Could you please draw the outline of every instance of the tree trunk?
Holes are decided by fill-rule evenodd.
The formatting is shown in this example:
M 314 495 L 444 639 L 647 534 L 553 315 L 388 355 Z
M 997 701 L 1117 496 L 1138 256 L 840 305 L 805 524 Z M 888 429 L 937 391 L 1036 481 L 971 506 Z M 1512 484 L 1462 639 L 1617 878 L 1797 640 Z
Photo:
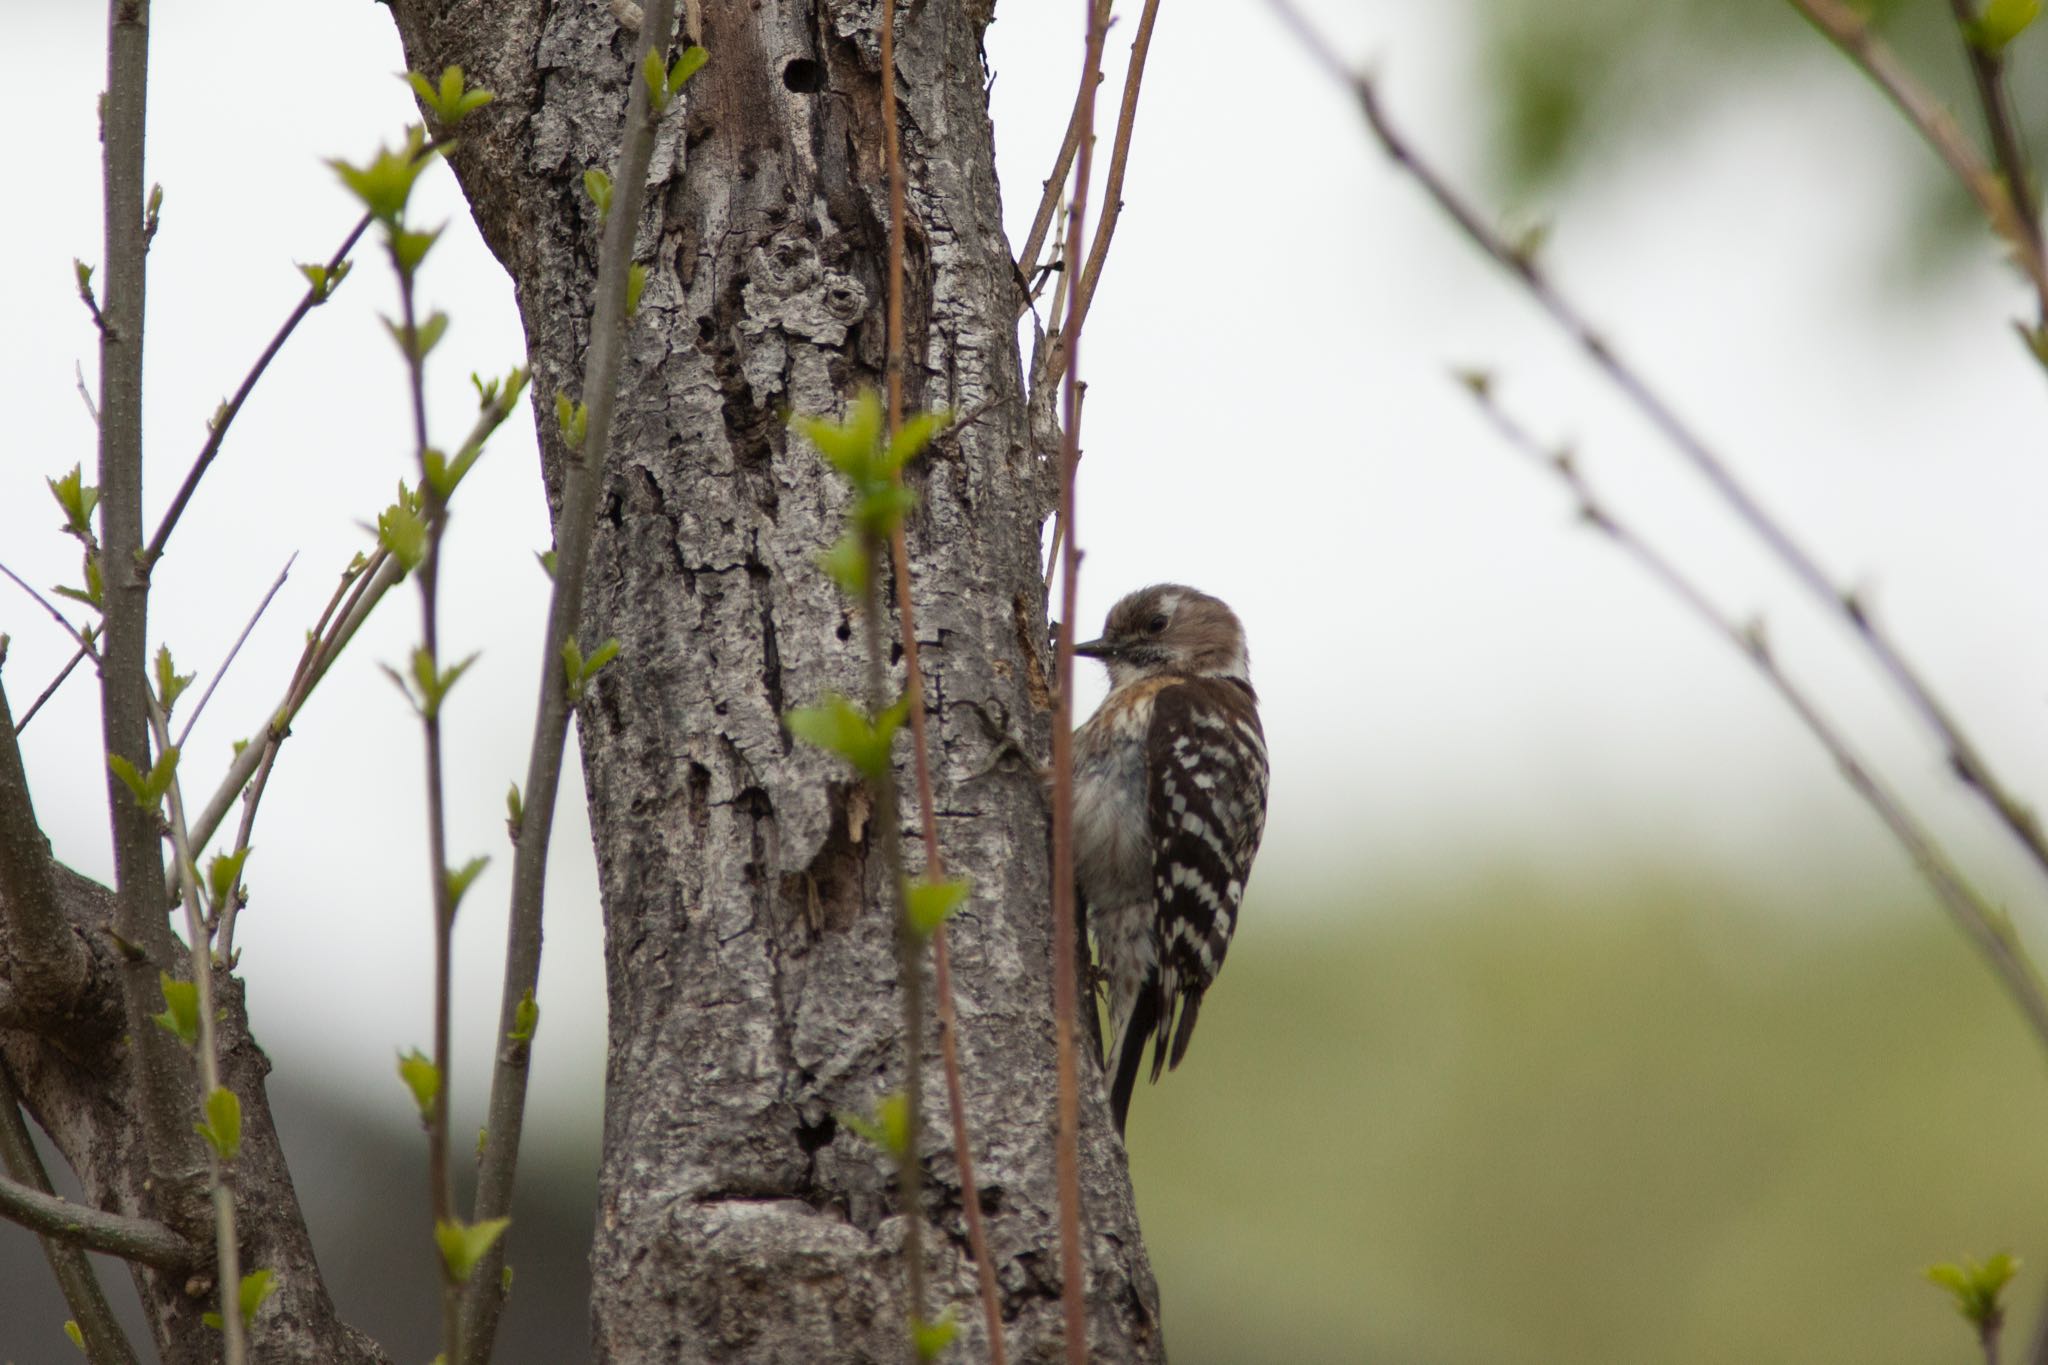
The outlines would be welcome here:
M 779 715 L 828 691 L 862 692 L 858 625 L 814 559 L 839 534 L 845 500 L 816 454 L 787 436 L 786 413 L 829 414 L 883 373 L 887 225 L 875 5 L 844 0 L 706 5 L 700 38 L 712 57 L 660 130 L 637 254 L 650 273 L 631 336 L 581 635 L 624 646 L 578 715 L 606 918 L 611 1030 L 592 1313 L 599 1360 L 897 1361 L 907 1356 L 900 1221 L 886 1158 L 838 1122 L 901 1083 L 900 1011 L 889 881 L 875 853 L 874 821 L 911 812 L 873 812 L 836 761 L 790 743 Z M 987 768 L 993 729 L 1045 751 L 1050 670 L 1038 549 L 1053 476 L 1026 431 L 1015 331 L 1019 288 L 1001 228 L 980 50 L 986 7 L 912 2 L 899 12 L 898 61 L 910 210 L 906 309 L 907 401 L 972 415 L 909 471 L 921 500 L 909 534 L 945 858 L 975 889 L 951 930 L 968 1113 L 1013 1360 L 1052 1359 L 1060 1353 L 1046 810 L 1034 776 Z M 453 160 L 487 240 L 513 276 L 525 321 L 550 500 L 560 495 L 553 394 L 579 396 L 599 226 L 580 176 L 615 159 L 634 37 L 607 5 L 396 0 L 409 66 L 432 73 L 456 63 L 499 98 L 466 126 Z M 1092 1065 L 1084 1063 L 1082 1157 L 1093 1360 L 1159 1359 L 1157 1302 L 1124 1166 Z M 962 1321 L 961 1360 L 987 1357 L 935 1062 L 924 1139 L 933 1295 Z

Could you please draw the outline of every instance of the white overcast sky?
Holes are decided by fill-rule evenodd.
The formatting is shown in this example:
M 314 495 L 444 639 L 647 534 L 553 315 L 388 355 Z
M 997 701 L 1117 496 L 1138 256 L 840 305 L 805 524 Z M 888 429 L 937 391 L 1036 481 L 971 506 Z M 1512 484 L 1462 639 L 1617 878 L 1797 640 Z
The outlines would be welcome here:
M 1573 521 L 1561 489 L 1493 440 L 1447 375 L 1454 364 L 1493 367 L 1505 400 L 1546 433 L 1573 440 L 1596 484 L 1740 613 L 1764 613 L 1786 663 L 1819 684 L 1998 895 L 2035 907 L 2036 889 L 1832 626 L 1788 591 L 1721 512 L 1492 268 L 1454 237 L 1368 143 L 1347 100 L 1305 63 L 1258 4 L 1173 0 L 1159 22 L 1114 256 L 1089 326 L 1081 522 L 1084 626 L 1130 587 L 1176 578 L 1225 596 L 1248 623 L 1276 772 L 1270 830 L 1251 897 L 1282 915 L 1399 912 L 1402 884 L 1498 866 L 1588 876 L 1671 855 L 1748 885 L 1860 889 L 1903 861 L 1749 669 Z M 1736 89 L 1718 112 L 1614 163 L 1555 206 L 1548 259 L 1558 277 L 1842 580 L 1858 584 L 2020 788 L 2043 795 L 2045 391 L 2005 326 L 2026 299 L 1988 250 L 1931 289 L 1900 288 L 1894 263 L 1916 147 L 1870 90 L 1816 49 L 1808 77 Z M 147 405 L 149 518 L 159 515 L 203 436 L 202 425 L 299 294 L 293 261 L 325 257 L 355 214 L 321 159 L 362 156 L 413 116 L 387 11 L 367 1 L 159 3 L 154 8 L 149 173 L 167 193 L 151 264 Z M 302 719 L 267 796 L 240 939 L 258 1031 L 285 1060 L 318 1052 L 402 1115 L 390 1052 L 428 1037 L 426 880 L 417 727 L 375 663 L 402 658 L 418 628 L 411 592 L 395 594 Z M 275 703 L 305 628 L 409 462 L 399 364 L 375 319 L 394 292 L 375 251 L 361 252 L 356 278 L 300 331 L 239 423 L 159 571 L 151 627 L 186 667 L 210 671 L 288 556 L 298 567 L 187 747 L 187 781 L 214 774 Z M 43 587 L 78 574 L 41 480 L 95 456 L 73 366 L 93 381 L 94 333 L 73 293 L 70 259 L 100 254 L 95 98 L 104 71 L 100 7 L 0 0 L 0 124 L 20 132 L 0 234 L 1 558 Z M 458 946 L 459 1091 L 475 1099 L 494 1014 L 507 874 L 501 794 L 523 766 L 545 585 L 531 558 L 547 537 L 530 425 L 514 421 L 463 493 L 451 534 L 444 628 L 451 652 L 484 651 L 450 722 L 454 852 L 500 855 L 470 898 Z M 1348 57 L 1375 62 L 1394 113 L 1468 183 L 1482 163 L 1463 6 L 1329 1 L 1312 7 Z M 535 1065 L 557 1123 L 594 1131 L 603 967 L 579 783 L 557 840 L 542 1002 L 553 1039 Z M 1032 208 L 1071 99 L 1080 6 L 1006 0 L 989 35 L 999 152 L 1014 240 Z M 498 373 L 523 358 L 511 293 L 442 170 L 427 178 L 427 213 L 451 220 L 425 290 L 455 321 L 434 360 L 432 422 L 443 433 L 468 425 L 470 370 Z M 23 737 L 41 816 L 66 861 L 99 875 L 110 865 L 92 685 L 77 679 Z M 19 712 L 67 654 L 65 638 L 12 587 L 0 584 L 9 697 Z

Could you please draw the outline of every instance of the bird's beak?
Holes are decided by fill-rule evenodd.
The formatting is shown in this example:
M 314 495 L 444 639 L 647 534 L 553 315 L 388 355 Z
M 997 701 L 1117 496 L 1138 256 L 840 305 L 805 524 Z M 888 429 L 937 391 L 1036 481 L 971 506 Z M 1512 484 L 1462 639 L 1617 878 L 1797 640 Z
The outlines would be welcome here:
M 1111 659 L 1116 652 L 1108 639 L 1105 637 L 1085 642 L 1077 643 L 1074 647 L 1074 653 L 1078 656 L 1102 659 Z

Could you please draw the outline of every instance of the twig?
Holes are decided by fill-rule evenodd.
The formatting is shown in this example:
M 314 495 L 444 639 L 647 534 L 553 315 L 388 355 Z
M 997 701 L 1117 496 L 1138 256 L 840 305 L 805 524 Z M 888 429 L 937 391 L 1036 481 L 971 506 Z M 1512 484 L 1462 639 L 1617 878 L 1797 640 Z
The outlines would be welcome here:
M 95 657 L 89 636 L 80 628 L 75 626 L 40 592 L 4 564 L 0 562 L 0 573 L 13 582 L 36 601 L 66 632 L 84 653 Z
M 51 682 L 45 686 L 25 713 L 14 725 L 14 734 L 18 738 L 38 712 L 55 694 L 80 662 L 88 656 L 89 646 L 81 644 Z
M 676 0 L 648 0 L 629 76 L 630 90 L 611 208 L 604 223 L 582 394 L 589 418 L 582 445 L 565 452 L 561 508 L 556 523 L 556 558 L 535 720 L 514 855 L 499 1029 L 487 1121 L 487 1139 L 478 1169 L 474 1221 L 509 1216 L 522 1131 L 531 1053 L 530 1044 L 517 1041 L 519 1009 L 538 987 L 547 858 L 570 713 L 562 649 L 579 631 L 585 583 L 624 359 L 627 317 L 625 298 L 657 123 L 642 69 L 643 54 L 652 51 L 664 62 L 676 25 Z M 473 1271 L 465 1308 L 462 1365 L 485 1365 L 490 1356 L 504 1295 L 501 1272 L 508 1238 L 499 1237 Z
M 958 1054 L 958 1020 L 953 995 L 947 930 L 942 922 L 931 935 L 942 1069 L 947 1093 L 953 1151 L 961 1185 L 961 1200 L 993 1364 L 1004 1365 L 1007 1358 L 997 1284 L 983 1225 Z M 890 210 L 887 310 L 887 428 L 893 440 L 902 424 L 904 354 L 903 283 L 907 206 L 896 102 L 895 59 L 895 0 L 883 0 L 881 29 L 882 109 Z M 890 543 L 904 661 L 916 783 L 928 881 L 944 879 L 929 758 L 922 663 L 917 636 L 905 521 L 895 518 Z M 898 931 L 903 957 L 906 1062 L 911 1075 L 922 1072 L 922 968 L 906 906 Z M 913 1085 L 908 1100 L 911 1139 L 906 1167 L 905 1213 L 915 1240 L 923 1213 L 916 1197 L 918 1131 L 922 1115 L 922 1083 Z M 925 1309 L 920 1284 L 912 1293 L 912 1311 L 922 1323 Z M 894 824 L 894 799 L 880 800 L 885 825 Z M 912 1256 L 914 1285 L 921 1277 L 921 1254 Z M 867 605 L 871 615 L 877 610 L 870 572 Z M 899 881 L 908 884 L 899 851 L 894 867 Z M 878 645 L 870 644 L 870 669 L 879 668 Z M 869 699 L 878 711 L 887 702 L 878 692 Z
M 204 708 L 258 622 L 284 584 L 296 559 L 294 552 L 255 609 L 238 637 L 186 719 L 177 741 L 178 745 L 182 748 Z
M 1123 206 L 1122 189 L 1130 151 L 1144 69 L 1160 0 L 1144 0 L 1128 63 L 1105 187 L 1102 213 L 1076 286 L 1076 315 L 1068 325 L 1076 330 L 1087 316 Z M 1053 355 L 1047 379 L 1055 383 L 1064 371 L 1066 360 L 1065 346 L 1058 346 Z
M 228 771 L 191 827 L 195 844 L 203 847 L 218 829 L 228 809 L 259 769 L 272 760 L 275 749 L 288 734 L 292 722 L 335 660 L 392 585 L 400 580 L 404 572 L 398 561 L 380 550 L 372 556 L 356 580 L 353 597 L 338 623 L 294 673 L 283 702 L 266 716 L 262 729 L 264 743 L 247 743 L 231 762 Z
M 1978 203 L 1994 232 L 2006 240 L 2019 266 L 2034 287 L 2044 316 L 2048 316 L 2048 265 L 2044 263 L 2037 230 L 2030 229 L 2028 217 L 2017 207 L 2015 196 L 2026 192 L 2023 179 L 2010 187 L 1984 161 L 1944 106 L 1908 71 L 1886 44 L 1871 31 L 1869 20 L 1841 0 L 1789 0 L 1793 5 L 1878 85 Z
M 2028 240 L 2037 256 L 2043 253 L 2043 240 L 2036 189 L 2011 105 L 2003 52 L 1989 49 L 1974 36 L 1978 21 L 1974 0 L 1950 0 L 1971 72 L 1992 152 Z M 2041 298 L 2040 325 L 2048 329 L 2048 297 Z
M 1607 537 L 1698 618 L 1730 641 L 1757 669 L 1830 756 L 1852 789 L 1867 802 L 1901 845 L 1962 932 L 1978 947 L 2042 1044 L 2048 1047 L 2048 991 L 2004 914 L 1985 901 L 1901 800 L 1875 773 L 1813 699 L 1780 669 L 1760 625 L 1742 626 L 1724 614 L 1684 572 L 1600 503 L 1568 452 L 1552 454 L 1499 407 L 1484 376 L 1462 376 L 1462 381 L 1490 423 L 1515 450 L 1557 475 L 1573 493 L 1582 521 Z
M 1983 797 L 2044 874 L 2048 874 L 2048 841 L 2033 810 L 2014 796 L 1856 593 L 1841 588 L 1736 478 L 1727 465 L 1558 290 L 1530 252 L 1507 243 L 1392 124 L 1380 106 L 1375 87 L 1369 77 L 1349 71 L 1288 0 L 1266 0 L 1324 69 L 1353 93 L 1372 134 L 1396 165 L 1412 177 L 1470 241 L 1506 269 L 1621 393 L 1710 486 L 1804 588 L 1844 620 L 1887 677 L 1945 749 L 1948 763 L 1963 783 Z
M 1079 1163 L 1079 1096 L 1075 1032 L 1079 1008 L 1077 974 L 1079 948 L 1074 874 L 1072 764 L 1072 692 L 1079 555 L 1074 484 L 1080 449 L 1080 293 L 1070 287 L 1062 332 L 1065 350 L 1064 423 L 1060 470 L 1059 517 L 1066 530 L 1062 571 L 1062 603 L 1056 659 L 1058 683 L 1053 716 L 1052 892 L 1058 1124 L 1056 1142 L 1063 1314 L 1068 1365 L 1087 1365 L 1088 1350 Z M 1094 136 L 1094 81 L 1084 76 L 1082 127 L 1066 233 L 1069 253 L 1084 238 Z M 1104 12 L 1093 3 L 1086 5 L 1086 70 L 1100 70 L 1104 37 Z
M 85 1341 L 90 1360 L 97 1365 L 137 1365 L 135 1354 L 106 1298 L 94 1269 L 79 1246 L 62 1234 L 40 1234 L 39 1243 Z M 0 1167 L 14 1183 L 42 1196 L 53 1196 L 52 1186 L 21 1115 L 19 1094 L 4 1063 L 0 1061 Z M 197 1259 L 197 1249 L 187 1245 L 188 1264 Z M 67 1224 L 78 1207 L 66 1205 Z
M 327 283 L 319 285 L 311 284 L 247 373 L 233 396 L 221 405 L 210 424 L 208 436 L 144 552 L 145 569 L 152 568 L 163 553 L 174 528 L 221 447 L 228 429 L 272 360 L 278 354 L 304 317 L 331 296 L 334 276 L 372 221 L 371 214 L 363 214 L 326 263 Z M 423 157 L 431 155 L 436 144 L 424 145 L 418 155 Z
M 433 948 L 432 1055 L 438 1085 L 427 1121 L 431 1232 L 455 1224 L 454 1178 L 450 1153 L 450 1114 L 452 1094 L 452 943 L 455 902 L 447 846 L 445 793 L 439 695 L 428 690 L 418 700 L 424 748 Z M 422 624 L 421 651 L 437 687 L 442 672 L 438 617 L 439 556 L 448 519 L 447 502 L 428 468 L 429 447 L 424 394 L 424 350 L 420 344 L 416 292 L 418 262 L 403 259 L 396 244 L 402 226 L 395 223 L 388 228 L 393 240 L 391 255 L 398 274 L 402 331 L 423 517 L 427 524 L 425 551 L 414 573 L 419 592 Z M 463 1283 L 444 1254 L 439 1259 L 441 1293 L 442 1359 L 447 1363 L 461 1360 Z
M 1092 120 L 1094 90 L 1103 80 L 1099 50 L 1094 61 L 1085 63 L 1067 128 L 1050 174 L 1043 183 L 1041 198 L 1024 245 L 1019 255 L 1017 268 L 1023 294 L 1018 310 L 1019 317 L 1031 307 L 1032 281 L 1039 271 L 1039 254 L 1057 217 L 1057 212 L 1084 129 L 1084 115 Z M 1098 10 L 1090 20 L 1107 28 L 1113 0 L 1100 0 Z
M 198 1258 L 197 1248 L 166 1225 L 152 1220 L 107 1212 L 75 1203 L 9 1178 L 0 1178 L 0 1216 L 52 1239 L 74 1246 L 172 1270 L 189 1269 Z
M 199 1112 L 211 1116 L 210 1097 L 222 1089 L 213 956 L 200 903 L 200 878 L 186 821 L 182 791 L 174 772 L 168 789 L 169 825 L 179 871 L 189 947 L 190 967 L 197 995 L 197 1057 L 200 1085 Z M 225 1158 L 209 1141 L 206 1154 L 214 1214 L 218 1304 L 223 1325 L 224 1365 L 242 1365 L 248 1353 L 239 1302 L 241 1275 L 233 1192 L 229 1184 Z M 149 697 L 151 726 L 160 754 L 172 748 L 168 719 L 154 697 Z

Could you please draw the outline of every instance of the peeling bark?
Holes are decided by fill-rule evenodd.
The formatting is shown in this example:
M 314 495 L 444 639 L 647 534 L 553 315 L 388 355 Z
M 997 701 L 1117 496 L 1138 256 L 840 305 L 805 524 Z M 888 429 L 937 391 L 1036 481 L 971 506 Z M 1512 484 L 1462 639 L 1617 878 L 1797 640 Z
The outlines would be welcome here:
M 911 812 L 871 812 L 834 761 L 790 744 L 779 715 L 828 691 L 862 692 L 856 622 L 813 560 L 841 529 L 844 493 L 783 425 L 786 412 L 830 413 L 883 376 L 886 216 L 873 3 L 706 5 L 701 40 L 713 56 L 660 133 L 637 254 L 650 271 L 629 354 L 588 591 L 585 636 L 623 644 L 578 716 L 606 918 L 611 1036 L 592 1313 L 599 1360 L 897 1360 L 905 1355 L 900 1222 L 886 1159 L 837 1123 L 898 1084 L 900 1016 L 891 911 L 872 821 Z M 1054 1095 L 1045 809 L 1033 777 L 994 770 L 986 716 L 1043 750 L 1047 739 L 1045 607 L 1036 555 L 1052 477 L 1026 430 L 1014 329 L 1018 286 L 1002 234 L 979 46 L 987 9 L 919 3 L 899 13 L 899 74 L 910 199 L 906 333 L 908 402 L 978 414 L 909 471 L 922 500 L 909 528 L 944 849 L 976 891 L 951 930 L 967 1097 L 1013 1358 L 1045 1360 L 1060 1353 L 1053 1158 Z M 513 276 L 526 326 L 550 500 L 560 489 L 552 394 L 575 389 L 587 339 L 598 222 L 579 185 L 585 167 L 611 164 L 625 101 L 628 36 L 608 6 L 397 2 L 409 65 L 429 72 L 456 63 L 499 94 L 452 158 L 487 240 Z M 1085 1082 L 1083 1156 L 1094 1359 L 1159 1359 L 1157 1295 L 1100 1086 Z M 933 1295 L 963 1322 L 962 1359 L 985 1355 L 940 1089 L 934 1086 L 924 1140 Z

